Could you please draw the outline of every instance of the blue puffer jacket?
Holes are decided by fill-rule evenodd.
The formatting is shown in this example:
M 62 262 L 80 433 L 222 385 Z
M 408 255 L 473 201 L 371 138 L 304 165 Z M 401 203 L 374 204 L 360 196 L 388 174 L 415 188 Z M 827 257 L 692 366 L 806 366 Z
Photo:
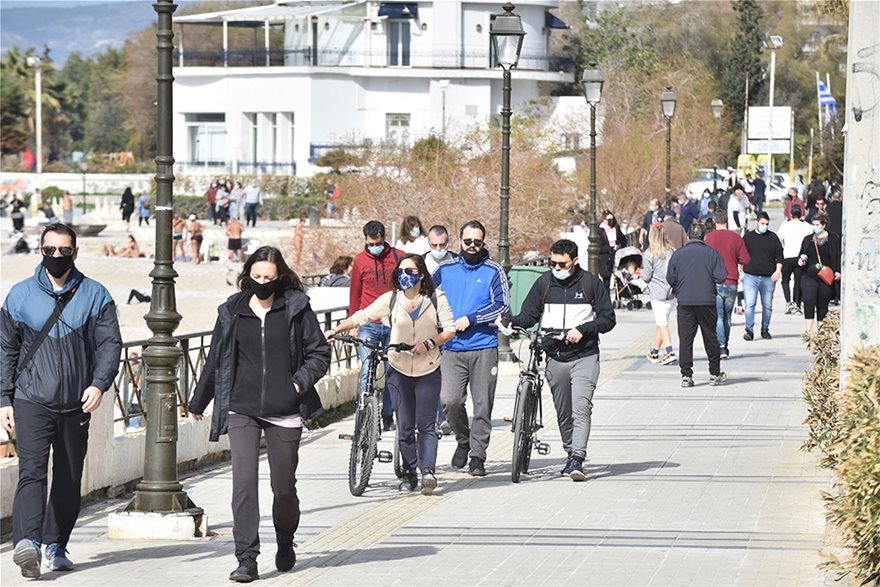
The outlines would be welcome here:
M 94 386 L 103 392 L 109 390 L 119 369 L 122 344 L 115 304 L 106 288 L 73 268 L 62 290 L 55 293 L 43 267 L 39 264 L 33 276 L 13 286 L 4 303 L 0 317 L 0 406 L 7 407 L 19 399 L 39 404 L 55 412 L 68 412 L 82 409 L 81 396 L 87 387 Z M 16 370 L 56 306 L 67 296 L 72 296 L 54 327 L 15 382 Z
M 509 288 L 507 278 L 501 265 L 489 259 L 488 251 L 483 248 L 480 260 L 477 264 L 468 264 L 462 256 L 441 264 L 432 275 L 435 286 L 443 290 L 452 309 L 454 318 L 468 317 L 471 326 L 462 332 L 457 332 L 454 338 L 442 347 L 451 351 L 467 351 L 498 347 L 497 330 L 493 323 L 503 313 L 509 310 Z

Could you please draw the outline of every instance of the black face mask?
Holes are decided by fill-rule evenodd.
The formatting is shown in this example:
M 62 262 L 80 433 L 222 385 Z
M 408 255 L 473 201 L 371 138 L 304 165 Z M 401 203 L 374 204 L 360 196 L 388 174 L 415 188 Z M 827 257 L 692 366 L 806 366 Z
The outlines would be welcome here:
M 46 269 L 50 275 L 57 279 L 63 276 L 68 271 L 72 269 L 74 265 L 74 260 L 73 256 L 68 257 L 62 256 L 61 257 L 49 256 L 42 256 L 42 264 Z
M 269 298 L 278 291 L 280 280 L 275 280 L 264 283 L 259 283 L 252 279 L 250 279 L 250 288 L 259 300 L 265 300 Z
M 461 255 L 465 261 L 469 264 L 473 265 L 479 263 L 482 255 L 482 248 L 475 253 L 470 253 L 463 249 L 462 248 Z
M 616 220 L 612 219 L 610 220 L 606 220 L 606 224 L 610 227 L 612 227 L 612 228 L 616 226 Z

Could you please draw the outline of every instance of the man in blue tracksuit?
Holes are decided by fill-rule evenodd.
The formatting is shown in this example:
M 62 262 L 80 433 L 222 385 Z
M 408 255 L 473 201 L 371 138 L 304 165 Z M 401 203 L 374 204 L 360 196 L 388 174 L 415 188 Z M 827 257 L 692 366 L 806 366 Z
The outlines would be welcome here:
M 442 378 L 441 400 L 449 423 L 459 443 L 452 459 L 452 465 L 457 468 L 464 467 L 470 454 L 469 473 L 474 476 L 484 476 L 486 455 L 491 429 L 491 417 L 498 372 L 498 350 L 497 329 L 492 323 L 509 309 L 509 291 L 507 279 L 502 267 L 490 259 L 485 246 L 485 228 L 479 221 L 471 220 L 461 228 L 460 235 L 462 249 L 459 258 L 442 263 L 433 274 L 435 286 L 445 292 L 455 318 L 456 337 L 444 345 L 441 362 Z M 474 415 L 470 426 L 465 403 L 470 384 Z

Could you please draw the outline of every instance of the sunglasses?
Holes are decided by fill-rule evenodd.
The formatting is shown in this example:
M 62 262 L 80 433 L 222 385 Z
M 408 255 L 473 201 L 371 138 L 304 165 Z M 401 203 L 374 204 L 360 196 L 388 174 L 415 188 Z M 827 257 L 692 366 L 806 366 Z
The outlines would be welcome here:
M 73 247 L 64 246 L 60 247 L 50 246 L 47 245 L 40 248 L 44 256 L 53 256 L 57 249 L 63 257 L 70 257 L 75 253 L 75 248 Z
M 462 239 L 462 243 L 467 247 L 473 246 L 477 248 L 481 248 L 485 242 L 480 239 Z
M 416 268 L 412 267 L 409 268 L 403 268 L 399 269 L 400 272 L 409 275 L 414 276 L 418 276 L 420 271 Z
M 549 265 L 552 268 L 564 268 L 570 265 L 571 261 L 558 262 L 550 260 Z

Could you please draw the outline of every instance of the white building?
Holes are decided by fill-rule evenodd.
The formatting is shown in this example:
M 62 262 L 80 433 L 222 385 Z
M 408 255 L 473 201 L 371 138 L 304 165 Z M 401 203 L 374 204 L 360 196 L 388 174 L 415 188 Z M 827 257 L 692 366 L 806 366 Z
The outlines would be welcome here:
M 330 150 L 347 145 L 408 143 L 427 134 L 459 131 L 499 113 L 502 98 L 501 67 L 492 67 L 489 33 L 491 15 L 502 12 L 500 1 L 446 0 L 399 2 L 348 0 L 292 0 L 251 8 L 175 17 L 177 26 L 174 96 L 174 151 L 179 172 L 313 174 L 315 159 Z M 567 27 L 549 11 L 559 6 L 558 0 L 521 0 L 515 5 L 526 33 L 518 67 L 513 72 L 512 98 L 514 105 L 549 94 L 553 83 L 573 81 L 571 60 L 548 55 L 550 30 Z M 188 50 L 186 33 L 192 26 L 216 25 L 225 50 L 212 54 Z M 248 52 L 228 50 L 228 31 L 235 26 L 252 27 L 260 46 Z M 270 31 L 283 29 L 283 50 L 270 50 Z

